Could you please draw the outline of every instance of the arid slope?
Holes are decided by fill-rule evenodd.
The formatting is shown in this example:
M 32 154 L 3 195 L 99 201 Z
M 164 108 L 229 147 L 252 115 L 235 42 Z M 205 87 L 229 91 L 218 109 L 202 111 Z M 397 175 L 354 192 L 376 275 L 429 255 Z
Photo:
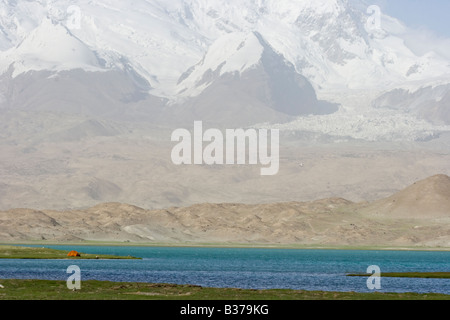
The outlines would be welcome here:
M 134 206 L 117 203 L 100 204 L 85 210 L 59 211 L 40 211 L 28 209 L 18 209 L 0 212 L 0 242 L 22 242 L 38 240 L 59 241 L 83 241 L 88 240 L 148 243 L 185 244 L 283 244 L 316 245 L 387 246 L 397 247 L 404 246 L 450 247 L 450 178 L 445 175 L 439 175 L 420 181 L 388 198 L 368 203 L 355 203 L 337 198 L 308 202 L 292 202 L 254 205 L 244 204 L 200 204 L 188 207 L 159 210 L 147 210 Z

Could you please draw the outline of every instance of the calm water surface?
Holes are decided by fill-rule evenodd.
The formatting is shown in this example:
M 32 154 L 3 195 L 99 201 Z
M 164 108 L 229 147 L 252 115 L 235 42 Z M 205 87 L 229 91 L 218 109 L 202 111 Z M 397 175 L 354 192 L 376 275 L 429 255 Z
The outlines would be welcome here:
M 27 279 L 67 280 L 68 276 L 66 269 L 74 263 L 81 268 L 82 280 L 96 280 L 134 282 L 188 284 L 210 287 L 228 287 L 248 289 L 288 289 L 367 292 L 366 277 L 346 277 L 347 273 L 365 273 L 369 266 L 378 265 L 382 272 L 450 272 L 450 252 L 368 251 L 334 250 L 303 250 L 257 249 L 203 248 L 119 247 L 88 246 L 45 246 L 51 248 L 66 250 L 76 250 L 83 253 L 106 254 L 140 257 L 144 260 L 80 260 L 76 261 L 60 260 L 0 260 L 0 278 Z M 450 294 L 450 280 L 438 279 L 413 279 L 381 278 L 382 292 L 412 292 L 425 293 L 432 292 Z

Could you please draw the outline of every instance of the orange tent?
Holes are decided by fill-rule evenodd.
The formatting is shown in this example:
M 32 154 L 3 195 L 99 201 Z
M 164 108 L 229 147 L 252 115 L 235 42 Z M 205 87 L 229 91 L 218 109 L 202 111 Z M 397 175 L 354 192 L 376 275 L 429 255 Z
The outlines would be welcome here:
M 76 251 L 71 251 L 70 253 L 69 251 L 68 257 L 80 257 L 81 255 Z

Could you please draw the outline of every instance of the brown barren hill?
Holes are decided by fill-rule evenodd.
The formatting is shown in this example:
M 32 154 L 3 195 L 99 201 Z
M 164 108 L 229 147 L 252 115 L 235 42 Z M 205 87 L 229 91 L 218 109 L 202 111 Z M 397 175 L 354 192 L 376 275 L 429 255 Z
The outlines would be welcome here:
M 369 203 L 355 203 L 339 198 L 325 199 L 308 202 L 296 202 L 257 204 L 224 203 L 220 204 L 203 203 L 185 207 L 177 207 L 155 210 L 148 210 L 131 205 L 119 203 L 104 203 L 85 209 L 61 211 L 18 209 L 0 212 L 0 242 L 23 242 L 39 240 L 62 242 L 92 241 L 149 243 L 160 244 L 264 244 L 277 245 L 284 244 L 332 246 L 406 246 L 450 248 L 450 177 L 443 175 L 438 175 L 416 183 L 388 198 Z
M 450 218 L 450 177 L 446 175 L 437 175 L 418 182 L 388 198 L 376 201 L 370 204 L 362 210 L 362 213 L 374 216 L 398 219 L 435 219 Z

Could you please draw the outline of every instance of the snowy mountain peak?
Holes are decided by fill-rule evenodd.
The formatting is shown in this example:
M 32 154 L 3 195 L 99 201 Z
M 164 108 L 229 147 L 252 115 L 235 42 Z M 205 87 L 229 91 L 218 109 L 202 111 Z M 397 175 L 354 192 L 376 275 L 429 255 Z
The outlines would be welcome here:
M 335 112 L 337 107 L 318 101 L 314 89 L 308 80 L 297 72 L 293 64 L 286 60 L 283 55 L 275 51 L 259 32 L 246 33 L 240 32 L 229 33 L 221 37 L 212 44 L 203 59 L 196 65 L 191 68 L 180 78 L 177 97 L 183 97 L 185 101 L 195 99 L 197 105 L 199 101 L 207 101 L 213 105 L 206 109 L 208 113 L 218 107 L 230 111 L 230 107 L 222 104 L 235 102 L 236 114 L 243 108 L 241 101 L 246 101 L 250 105 L 258 105 L 268 107 L 266 120 L 276 115 L 274 114 L 294 116 L 310 114 L 325 114 Z M 204 115 L 206 110 L 196 109 L 195 114 Z M 263 108 L 254 113 L 264 114 Z M 228 96 L 226 100 L 222 100 L 224 96 Z M 214 116 L 220 112 L 213 112 Z M 229 97 L 231 92 L 234 97 Z M 220 101 L 216 100 L 216 95 Z
M 227 73 L 236 73 L 240 74 L 245 71 L 259 64 L 261 60 L 266 45 L 263 41 L 262 37 L 256 32 L 245 33 L 241 32 L 227 34 L 221 37 L 211 45 L 201 62 L 191 68 L 179 78 L 179 92 L 185 92 L 190 88 L 195 88 L 196 92 L 189 92 L 189 95 L 194 95 L 200 93 L 204 88 L 208 86 L 215 77 L 219 77 Z
M 72 35 L 67 28 L 58 23 L 54 23 L 49 19 L 45 18 L 40 25 L 36 28 L 16 47 L 4 52 L 1 61 L 0 69 L 4 71 L 13 65 L 13 77 L 32 70 L 37 71 L 45 70 L 56 71 L 69 70 L 79 68 L 87 70 L 94 70 L 99 71 L 100 67 L 96 55 L 81 41 Z

